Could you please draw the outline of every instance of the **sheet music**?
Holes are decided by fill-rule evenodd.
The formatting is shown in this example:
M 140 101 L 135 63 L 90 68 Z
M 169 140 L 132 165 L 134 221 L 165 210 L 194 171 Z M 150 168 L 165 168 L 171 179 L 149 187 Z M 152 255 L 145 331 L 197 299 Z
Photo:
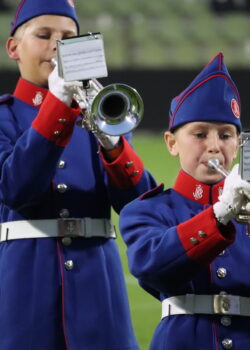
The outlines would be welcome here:
M 98 78 L 105 77 L 108 75 L 104 50 L 104 46 L 102 37 L 99 33 L 98 35 L 91 35 L 83 36 L 61 40 L 57 41 L 58 55 L 58 59 L 59 75 L 63 77 L 65 81 L 82 80 L 87 80 L 93 78 Z

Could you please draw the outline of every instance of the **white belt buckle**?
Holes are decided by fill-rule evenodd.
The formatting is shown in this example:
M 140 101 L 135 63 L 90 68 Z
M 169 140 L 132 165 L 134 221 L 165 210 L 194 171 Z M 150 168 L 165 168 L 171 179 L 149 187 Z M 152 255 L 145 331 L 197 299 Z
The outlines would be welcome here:
M 214 295 L 213 298 L 213 305 L 214 313 L 217 314 L 225 314 L 236 315 L 240 315 L 240 297 L 238 296 L 230 295 L 226 295 L 222 294 L 224 295 Z
M 58 219 L 58 233 L 60 237 L 73 237 L 84 236 L 84 234 L 82 226 L 82 219 Z
M 108 237 L 116 238 L 116 234 L 115 227 L 111 221 L 107 219 L 105 219 L 105 233 L 106 231 L 105 237 L 110 238 Z

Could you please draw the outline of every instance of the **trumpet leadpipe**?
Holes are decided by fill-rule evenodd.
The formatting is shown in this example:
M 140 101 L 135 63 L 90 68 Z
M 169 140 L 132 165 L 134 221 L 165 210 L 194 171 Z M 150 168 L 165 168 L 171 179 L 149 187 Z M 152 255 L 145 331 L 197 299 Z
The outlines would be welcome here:
M 225 177 L 229 175 L 229 171 L 228 171 L 221 166 L 219 160 L 216 158 L 212 158 L 208 160 L 208 168 L 209 168 L 218 172 L 224 176 Z

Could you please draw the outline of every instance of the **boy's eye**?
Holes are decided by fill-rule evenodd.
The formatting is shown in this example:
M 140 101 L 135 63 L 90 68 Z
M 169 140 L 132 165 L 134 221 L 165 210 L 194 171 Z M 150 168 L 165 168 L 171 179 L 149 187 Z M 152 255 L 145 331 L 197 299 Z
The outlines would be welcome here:
M 37 34 L 37 37 L 40 39 L 47 39 L 45 40 L 50 39 L 50 34 L 46 33 L 41 33 L 43 34 Z
M 197 138 L 205 138 L 206 137 L 206 133 L 202 132 L 197 132 L 193 135 Z
M 231 135 L 227 133 L 223 133 L 225 134 L 221 134 L 220 137 L 221 139 L 226 140 L 224 139 L 229 139 Z

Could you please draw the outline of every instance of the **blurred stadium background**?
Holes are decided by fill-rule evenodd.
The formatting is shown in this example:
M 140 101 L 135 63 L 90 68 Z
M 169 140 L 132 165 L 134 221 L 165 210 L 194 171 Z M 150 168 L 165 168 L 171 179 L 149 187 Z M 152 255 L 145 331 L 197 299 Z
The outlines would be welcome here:
M 245 129 L 250 129 L 249 111 L 250 53 L 250 0 L 127 0 L 123 1 L 111 0 L 75 0 L 76 5 L 81 25 L 81 33 L 100 31 L 104 37 L 105 51 L 109 73 L 109 77 L 101 80 L 104 85 L 115 82 L 126 83 L 136 88 L 141 94 L 145 104 L 145 115 L 143 121 L 136 131 L 134 137 L 134 146 L 144 161 L 145 165 L 154 175 L 158 182 L 164 182 L 166 187 L 172 186 L 178 169 L 178 161 L 168 156 L 163 139 L 163 132 L 167 127 L 167 118 L 170 100 L 185 88 L 200 70 L 216 53 L 221 52 L 225 53 L 225 60 L 232 76 L 238 87 L 241 95 L 243 124 Z M 155 327 L 160 318 L 160 306 L 158 302 L 139 288 L 136 281 L 128 272 L 125 248 L 121 238 L 117 238 L 123 262 L 129 295 L 134 326 L 141 350 L 147 350 Z M 0 94 L 13 91 L 18 75 L 15 63 L 10 61 L 5 52 L 5 43 L 8 36 L 10 23 L 13 16 L 13 10 L 17 7 L 18 0 L 0 0 Z M 114 214 L 114 221 L 118 222 L 118 216 Z
M 247 117 L 249 113 L 248 96 L 250 73 L 250 0 L 128 0 L 124 1 L 108 0 L 75 0 L 80 20 L 82 33 L 99 31 L 103 34 L 108 68 L 110 76 L 102 81 L 105 85 L 115 82 L 123 82 L 136 87 L 143 97 L 145 104 L 145 115 L 144 120 L 139 129 L 156 130 L 163 130 L 166 126 L 170 99 L 181 91 L 210 59 L 218 52 L 224 52 L 226 62 L 235 81 L 239 88 L 242 99 L 242 112 L 245 128 L 248 128 Z M 1 76 L 0 93 L 11 92 L 17 77 L 16 65 L 8 59 L 5 50 L 5 42 L 8 35 L 13 11 L 17 4 L 18 0 L 0 0 L 0 72 Z

